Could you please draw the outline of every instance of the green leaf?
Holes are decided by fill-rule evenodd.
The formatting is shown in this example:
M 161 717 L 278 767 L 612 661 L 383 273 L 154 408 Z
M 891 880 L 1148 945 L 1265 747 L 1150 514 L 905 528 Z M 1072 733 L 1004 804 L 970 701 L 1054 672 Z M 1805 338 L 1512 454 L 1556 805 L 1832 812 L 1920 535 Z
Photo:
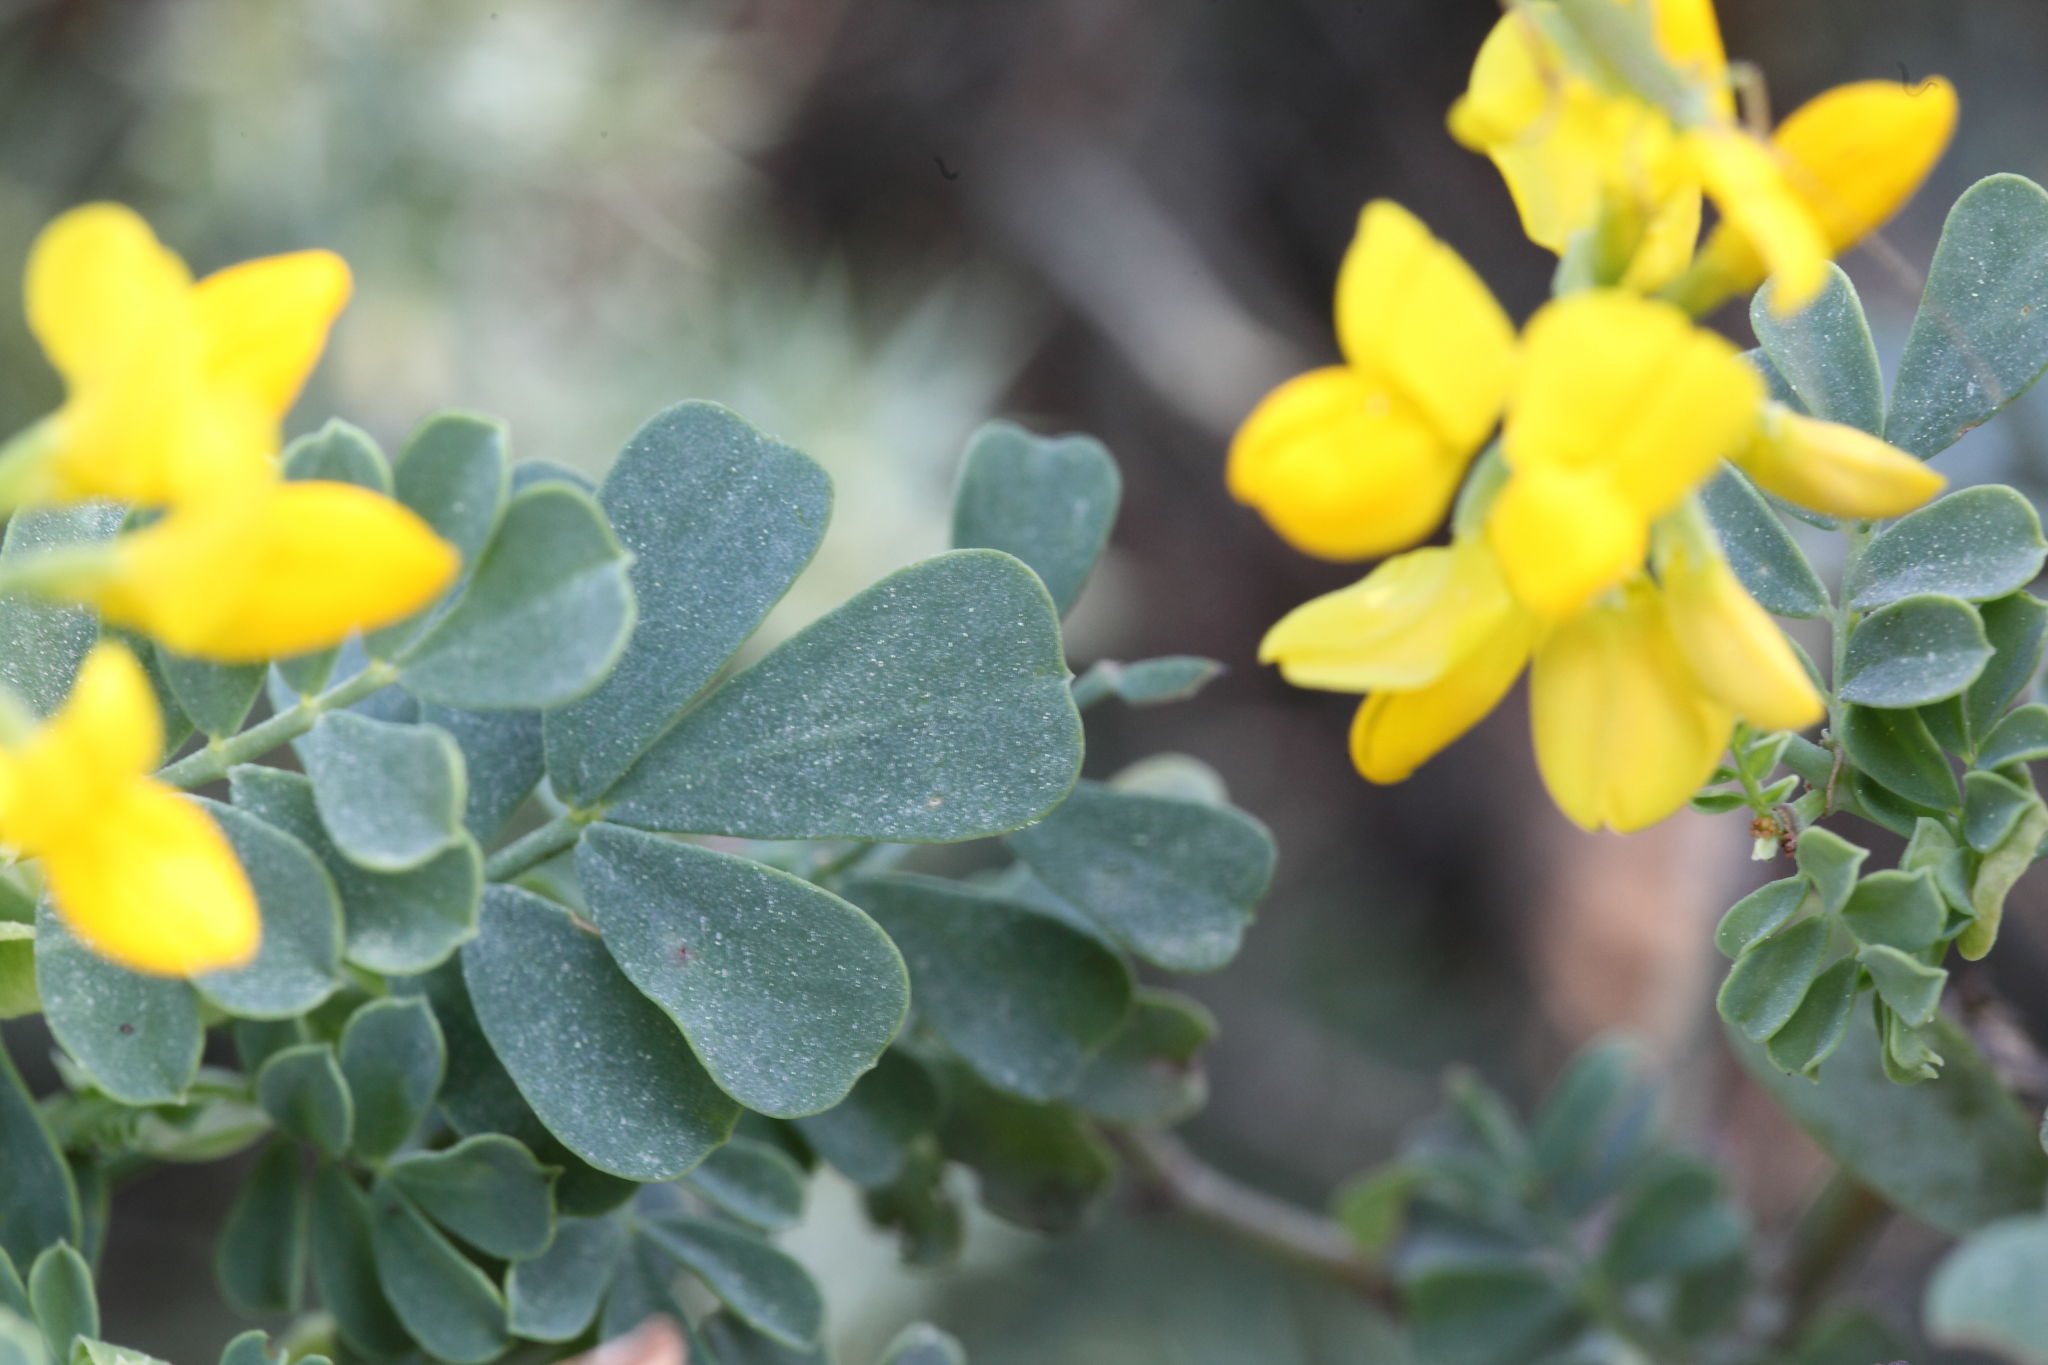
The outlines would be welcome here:
M 708 696 L 656 743 L 611 794 L 608 818 L 641 828 L 769 838 L 828 838 L 944 842 L 1007 832 L 1041 816 L 1067 794 L 1079 769 L 1081 739 L 1055 616 L 1042 585 L 1020 562 L 993 551 L 957 551 L 925 561 L 890 576 L 818 621 Z
M 1850 768 L 1849 785 L 1860 814 L 1872 823 L 1903 837 L 1909 837 L 1919 820 L 1933 813 L 1928 808 L 1906 801 L 1861 771 Z
M 1801 832 L 1795 857 L 1800 872 L 1815 888 L 1820 898 L 1821 908 L 1829 913 L 1838 913 L 1846 903 L 1855 885 L 1859 868 L 1868 856 L 1868 850 L 1850 843 L 1831 830 L 1821 827 L 1812 827 Z
M 342 482 L 390 494 L 393 488 L 391 465 L 373 439 L 359 428 L 337 418 L 330 418 L 318 431 L 297 437 L 287 445 L 279 460 L 283 475 L 287 480 Z
M 2004 842 L 2030 805 L 2038 804 L 2039 799 L 2032 791 L 1995 773 L 1971 772 L 1965 778 L 1966 796 L 1964 808 L 1963 831 L 1969 847 L 1979 853 L 1988 853 Z
M 197 997 L 185 981 L 134 973 L 100 958 L 67 931 L 45 901 L 38 909 L 36 971 L 47 1023 L 59 1043 L 99 1087 L 114 1098 L 135 1106 L 179 1100 L 196 1075 L 203 1041 Z
M 1612 1040 L 1588 1046 L 1577 1055 L 1548 1095 L 1528 1137 L 1528 1162 L 1559 1207 L 1576 1216 L 1601 1203 L 1633 1175 L 1656 1136 L 1661 1104 L 1642 1049 L 1628 1040 Z M 1506 1136 L 1512 1120 L 1494 1110 L 1495 1097 L 1472 1087 L 1463 1096 L 1481 1127 L 1497 1130 L 1487 1144 L 1519 1167 L 1519 1140 Z
M 381 1163 L 407 1141 L 432 1103 L 445 1073 L 446 1057 L 443 1035 L 430 1007 L 419 997 L 387 997 L 364 1004 L 350 1017 L 339 1042 L 339 1062 L 356 1109 L 352 1153 L 357 1159 L 373 1164 Z
M 269 1350 L 267 1334 L 259 1330 L 249 1330 L 233 1338 L 223 1350 L 218 1365 L 273 1365 L 273 1359 Z
M 230 1211 L 215 1257 L 216 1275 L 227 1302 L 241 1315 L 251 1317 L 297 1312 L 305 1276 L 309 1212 L 306 1191 L 299 1175 L 299 1148 L 288 1140 L 274 1140 L 260 1153 Z
M 372 1192 L 372 1234 L 379 1284 L 406 1331 L 432 1356 L 456 1365 L 483 1365 L 499 1356 L 509 1344 L 505 1302 L 496 1286 L 396 1190 L 381 1181 Z
M 967 1365 L 967 1357 L 961 1343 L 951 1335 L 927 1323 L 920 1322 L 909 1325 L 891 1341 L 877 1358 L 874 1365 Z
M 807 1181 L 803 1169 L 777 1146 L 737 1136 L 711 1154 L 685 1178 L 688 1184 L 727 1214 L 754 1227 L 769 1231 L 782 1231 L 794 1226 L 801 1216 Z
M 824 1304 L 816 1284 L 798 1262 L 751 1233 L 730 1226 L 694 1218 L 668 1217 L 643 1221 L 641 1231 L 650 1243 L 691 1270 L 731 1311 L 754 1328 L 790 1346 L 803 1347 L 816 1343 L 823 1323 Z
M 672 1287 L 676 1276 L 673 1264 L 641 1236 L 633 1238 L 620 1261 L 610 1290 L 605 1298 L 596 1335 L 599 1342 L 608 1342 L 630 1333 L 656 1314 L 666 1315 L 680 1324 L 689 1322 L 689 1315 L 677 1301 Z
M 633 984 L 673 1019 L 719 1086 L 750 1109 L 780 1117 L 819 1112 L 839 1102 L 897 1033 L 908 1009 L 909 982 L 902 959 L 885 934 L 860 910 L 821 888 L 750 859 L 601 823 L 584 831 L 575 865 L 604 945 Z
M 414 1345 L 387 1298 L 378 1279 L 373 1240 L 373 1216 L 370 1198 L 343 1169 L 323 1162 L 313 1179 L 310 1230 L 311 1270 L 321 1303 L 333 1316 L 343 1341 L 364 1356 L 386 1359 L 406 1354 Z
M 1121 475 L 1113 458 L 1100 442 L 1083 434 L 1042 438 L 1010 422 L 988 422 L 970 438 L 954 499 L 951 543 L 957 548 L 987 548 L 1010 553 L 1031 567 L 1043 581 L 1061 616 L 1069 612 L 1106 546 L 1122 496 Z
M 2031 762 L 2048 757 L 2048 705 L 2029 703 L 2006 714 L 1984 739 L 1979 748 L 1977 763 L 1984 768 L 1998 768 L 2014 763 Z
M 432 1009 L 417 997 L 386 997 L 363 1006 L 349 1017 L 340 1042 L 340 1061 L 356 1111 L 356 1132 L 351 1149 L 355 1157 L 377 1165 L 406 1143 L 434 1101 L 449 1060 Z
M 1819 973 L 1794 1014 L 1766 1043 L 1766 1052 L 1772 1064 L 1785 1072 L 1813 1076 L 1846 1036 L 1860 988 L 1862 967 L 1854 957 L 1844 957 Z
M 1970 1235 L 1942 1261 L 1927 1285 L 1923 1308 L 1924 1323 L 1931 1339 L 1941 1345 L 1979 1349 L 2023 1365 L 2048 1365 L 2048 1298 L 2037 1290 L 2048 1278 L 2048 1217 L 2032 1213 L 1999 1220 Z
M 2022 589 L 2038 575 L 2048 554 L 2038 514 L 2027 500 L 2009 487 L 1982 484 L 1952 493 L 1899 519 L 1879 534 L 1859 558 L 1844 591 L 1853 610 L 1864 611 L 1917 594 L 1939 594 L 1975 602 L 2003 598 Z
M 1982 736 L 1991 730 L 2000 713 L 2031 684 L 2041 665 L 2044 647 L 2048 647 L 2048 606 L 2024 591 L 1978 605 L 1978 612 L 1995 654 L 1965 695 L 1965 706 L 1970 735 Z
M 202 997 L 235 1016 L 275 1020 L 296 1017 L 316 1008 L 341 986 L 342 910 L 332 881 L 305 845 L 260 818 L 230 806 L 203 802 L 233 849 L 255 892 L 262 923 L 262 936 L 257 955 L 243 967 L 196 976 L 192 982 Z
M 711 403 L 685 402 L 658 413 L 627 443 L 606 478 L 599 499 L 622 546 L 634 556 L 629 578 L 641 612 L 631 640 L 610 676 L 585 699 L 547 715 L 547 767 L 557 795 L 570 803 L 590 803 L 612 785 L 710 682 L 813 557 L 831 514 L 831 486 L 823 470 L 804 455 L 759 433 L 732 412 Z
M 2024 806 L 2020 816 L 2002 842 L 1983 855 L 1971 884 L 1970 905 L 1975 919 L 1956 940 L 1957 950 L 1967 960 L 1980 960 L 1993 947 L 2002 919 L 2006 897 L 2015 883 L 2038 856 L 2040 844 L 2048 835 L 2048 810 L 2037 801 Z
M 100 633 L 95 614 L 88 608 L 51 606 L 18 594 L 0 595 L 0 684 L 39 717 L 53 713 L 68 696 L 76 672 Z M 126 509 L 110 503 L 92 502 L 58 508 L 21 510 L 7 520 L 4 543 L 0 543 L 0 566 L 10 567 L 26 556 L 73 546 L 87 546 L 111 540 L 122 524 Z
M 1966 603 L 1950 597 L 1923 595 L 1904 598 L 1879 609 L 1863 619 L 1850 638 L 1836 692 L 1843 700 L 1876 707 L 1910 707 L 1944 699 L 1964 691 L 1983 669 L 1993 653 L 1978 616 Z
M 615 665 L 633 629 L 636 605 L 628 579 L 629 555 L 620 547 L 595 500 L 563 483 L 541 483 L 512 498 L 497 531 L 454 606 L 403 654 L 401 681 L 407 690 L 424 701 L 477 710 L 546 708 L 569 703 L 591 691 Z
M 207 736 L 218 738 L 238 732 L 262 689 L 266 671 L 264 665 L 229 665 L 178 656 L 160 645 L 155 648 L 156 664 L 185 715 Z
M 1765 353 L 1811 415 L 1880 435 L 1885 425 L 1885 393 L 1877 353 L 1856 289 L 1839 267 L 1829 263 L 1825 288 L 1812 302 L 1790 316 L 1780 316 L 1772 301 L 1773 289 L 1768 283 L 1753 296 L 1750 312 L 1751 324 Z
M 1441 1365 L 1522 1365 L 1568 1340 L 1581 1320 L 1568 1295 L 1545 1273 L 1536 1267 L 1511 1264 L 1453 1263 L 1430 1268 L 1405 1285 L 1404 1299 L 1411 1320 L 1415 1347 L 1423 1358 Z
M 509 819 L 535 788 L 544 774 L 542 715 L 537 711 L 470 711 L 427 702 L 421 706 L 420 722 L 447 731 L 462 753 L 467 781 L 464 824 L 476 842 L 488 844 L 500 834 Z
M 1627 1284 L 1701 1269 L 1739 1253 L 1747 1240 L 1747 1225 L 1738 1210 L 1725 1198 L 1719 1177 L 1712 1168 L 1687 1156 L 1667 1155 L 1626 1192 L 1601 1255 L 1605 1271 L 1618 1283 Z
M 1889 1202 L 1936 1228 L 1958 1236 L 2005 1214 L 2039 1209 L 2048 1167 L 2032 1124 L 1964 1033 L 1939 1017 L 1930 1029 L 1948 1063 L 1938 1078 L 1913 1086 L 1899 1086 L 1884 1076 L 1876 1030 L 1853 1027 L 1837 1052 L 1821 1066 L 1818 1082 L 1780 1072 L 1756 1045 L 1736 1042 L 1735 1051 L 1761 1086 L 1840 1163 Z
M 473 839 L 465 838 L 409 871 L 386 873 L 363 868 L 335 847 L 320 819 L 312 784 L 305 775 L 246 764 L 229 770 L 234 803 L 296 839 L 321 862 L 338 893 L 344 922 L 344 954 L 350 962 L 380 973 L 417 973 L 438 966 L 475 933 L 483 882 L 482 856 Z
M 1783 928 L 1799 909 L 1808 889 L 1807 879 L 1795 876 L 1768 883 L 1745 896 L 1726 912 L 1715 931 L 1715 943 L 1720 952 L 1731 959 L 1738 958 L 1752 946 Z
M 1730 564 L 1745 588 L 1762 606 L 1779 616 L 1805 619 L 1825 614 L 1830 602 L 1825 586 L 1767 501 L 1739 471 L 1727 467 L 1701 490 L 1701 498 Z
M 0 1365 L 50 1365 L 47 1350 L 40 1334 L 32 1324 L 13 1312 L 0 1310 Z
M 399 453 L 393 470 L 393 490 L 397 500 L 417 513 L 462 556 L 463 574 L 456 587 L 437 604 L 408 619 L 372 633 L 365 642 L 371 658 L 391 659 L 458 596 L 472 575 L 505 514 L 509 482 L 506 432 L 500 423 L 469 414 L 451 412 L 432 415 L 417 428 Z
M 42 1006 L 35 975 L 34 948 L 35 939 L 34 902 L 10 883 L 0 881 L 0 1022 L 41 1012 Z M 13 918 L 16 913 L 26 914 L 24 919 Z
M 1131 1006 L 1132 981 L 1125 965 L 1098 942 L 1035 910 L 929 877 L 894 876 L 859 880 L 847 888 L 848 895 L 873 915 L 898 945 L 909 968 L 914 1006 L 920 1019 L 993 1084 L 1029 1099 L 1050 1100 L 1066 1093 L 1077 1083 L 1089 1058 L 1123 1023 Z
M 1934 810 L 1957 810 L 1963 797 L 1952 767 L 1918 711 L 1896 710 L 1852 705 L 1848 707 L 1841 738 L 1852 762 L 1872 779 L 1906 801 Z
M 415 869 L 462 841 L 466 784 L 460 751 L 447 734 L 433 727 L 376 720 L 346 710 L 325 714 L 294 745 L 312 785 L 315 804 L 331 842 L 346 858 L 369 870 L 390 873 Z
M 1048 887 L 1087 912 L 1127 948 L 1155 964 L 1177 972 L 1220 969 L 1236 953 L 1255 906 L 1270 882 L 1275 855 L 1271 838 L 1257 821 L 1234 809 L 1117 791 L 1097 783 L 1081 782 L 1060 806 L 1039 823 L 1010 835 L 1006 843 Z
M 478 1134 L 439 1151 L 410 1153 L 389 1165 L 383 1177 L 440 1226 L 488 1256 L 509 1260 L 531 1259 L 545 1249 L 554 1235 L 552 1188 L 557 1171 L 540 1163 L 518 1141 L 500 1134 Z
M 25 1319 L 32 1311 L 29 1302 L 26 1288 L 10 1256 L 4 1251 L 0 1251 L 0 1313 L 10 1313 Z M 6 1224 L 0 1224 L 0 1230 L 4 1230 Z
M 1747 951 L 1732 967 L 1717 996 L 1717 1006 L 1722 1017 L 1755 1042 L 1767 1039 L 1790 1021 L 1819 971 L 1828 939 L 1828 925 L 1818 917 L 1801 920 Z
M 1164 991 L 1139 990 L 1134 997 L 1131 1014 L 1121 1029 L 1090 1059 L 1068 1098 L 1074 1106 L 1104 1122 L 1164 1127 L 1181 1121 L 1199 1110 L 1207 1097 L 1207 1083 L 1197 1052 L 1213 1038 L 1216 1027 L 1213 1016 L 1196 1001 Z
M 538 1341 L 561 1342 L 571 1341 L 589 1328 L 627 1250 L 624 1226 L 616 1219 L 564 1219 L 557 1224 L 554 1242 L 541 1256 L 512 1265 L 506 1283 L 510 1329 L 515 1336 Z
M 1929 1029 L 1911 1027 L 1881 1000 L 1876 1002 L 1875 1011 L 1883 1044 L 1881 1060 L 1885 1074 L 1893 1083 L 1909 1087 L 1938 1076 L 1945 1059 L 1933 1048 L 1934 1039 Z
M 1379 1262 L 1394 1248 L 1405 1227 L 1419 1175 L 1415 1168 L 1397 1161 L 1357 1174 L 1339 1186 L 1332 1199 L 1331 1214 L 1370 1261 Z
M 1942 232 L 1893 387 L 1885 439 L 1925 459 L 1937 454 L 2021 395 L 2048 365 L 2048 194 L 2020 175 L 1994 175 L 1976 183 L 1955 202 Z
M 1882 870 L 1859 881 L 1841 912 L 1842 922 L 1861 943 L 1886 945 L 1907 953 L 1918 952 L 1932 945 L 1943 929 L 1947 910 L 1929 871 Z
M 1172 655 L 1126 663 L 1104 659 L 1092 665 L 1084 675 L 1076 679 L 1072 689 L 1077 706 L 1083 709 L 1112 694 L 1131 706 L 1149 706 L 1192 698 L 1224 671 L 1224 665 L 1214 659 L 1185 655 Z
M 630 983 L 596 936 L 577 928 L 559 907 L 514 887 L 492 886 L 486 893 L 483 933 L 462 951 L 463 974 L 478 1019 L 497 1056 L 543 1124 L 573 1152 L 601 1171 L 642 1181 L 671 1179 L 686 1172 L 729 1135 L 739 1107 L 720 1092 L 672 1022 Z
M 854 1183 L 870 1189 L 892 1184 L 901 1177 L 912 1141 L 932 1129 L 940 1114 L 940 1099 L 932 1077 L 923 1065 L 901 1050 L 893 1049 L 883 1054 L 875 1068 L 859 1081 L 845 1101 L 825 1112 L 795 1119 L 795 1126 L 815 1152 Z
M 281 1130 L 338 1159 L 348 1151 L 353 1134 L 354 1105 L 331 1044 L 318 1042 L 286 1048 L 267 1058 L 255 1079 L 255 1097 Z
M 10 1262 L 26 1265 L 46 1246 L 61 1241 L 75 1243 L 81 1238 L 81 1220 L 74 1177 L 6 1050 L 0 1041 L 0 1167 L 8 1176 L 0 1185 L 0 1283 L 13 1271 Z M 0 1308 L 7 1308 L 7 1295 L 0 1292 Z
M 1114 1186 L 1117 1161 L 1096 1129 L 1067 1105 L 1033 1103 L 984 1085 L 973 1073 L 956 1065 L 948 1071 L 946 1089 L 950 1103 L 940 1132 L 945 1153 L 976 1172 L 982 1204 L 991 1212 L 1018 1225 L 1051 1234 L 1068 1233 L 1081 1226 Z
M 101 1320 L 91 1269 L 83 1257 L 70 1244 L 61 1242 L 43 1249 L 34 1259 L 26 1283 L 34 1318 L 40 1327 L 54 1360 L 69 1359 L 74 1343 L 99 1337 Z
M 754 1329 L 729 1311 L 718 1311 L 707 1316 L 695 1325 L 699 1356 L 711 1355 L 719 1365 L 831 1365 L 832 1359 L 821 1346 L 791 1347 Z
M 901 1176 L 889 1185 L 868 1190 L 864 1202 L 868 1218 L 875 1226 L 894 1230 L 898 1236 L 900 1258 L 906 1266 L 922 1268 L 946 1266 L 958 1260 L 964 1239 L 964 1219 L 960 1202 L 945 1179 L 947 1164 L 935 1140 L 927 1138 L 916 1143 Z
M 1930 965 L 1889 945 L 1868 944 L 1859 949 L 1857 957 L 1872 979 L 1880 996 L 1909 1028 L 1922 1028 L 1934 1018 L 1949 974 L 1944 969 Z

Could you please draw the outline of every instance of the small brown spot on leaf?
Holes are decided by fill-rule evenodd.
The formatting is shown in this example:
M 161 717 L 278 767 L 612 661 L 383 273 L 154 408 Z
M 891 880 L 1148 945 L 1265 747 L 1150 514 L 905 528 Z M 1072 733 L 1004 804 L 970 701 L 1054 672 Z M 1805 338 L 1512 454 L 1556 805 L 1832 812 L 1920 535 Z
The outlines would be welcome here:
M 131 1023 L 123 1022 L 118 1027 L 119 1033 L 123 1036 L 129 1036 L 135 1034 L 135 1026 Z
M 686 965 L 694 959 L 694 953 L 687 943 L 677 946 L 674 955 L 674 960 L 680 965 Z

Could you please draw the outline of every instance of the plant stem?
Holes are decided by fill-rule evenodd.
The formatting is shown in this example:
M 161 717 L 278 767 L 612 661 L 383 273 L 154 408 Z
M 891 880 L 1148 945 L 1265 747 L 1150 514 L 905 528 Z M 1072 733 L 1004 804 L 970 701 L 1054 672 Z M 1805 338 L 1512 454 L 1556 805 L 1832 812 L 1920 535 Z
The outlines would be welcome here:
M 171 786 L 188 789 L 221 778 L 231 766 L 259 758 L 311 729 L 323 713 L 349 705 L 386 687 L 397 678 L 394 665 L 374 660 L 361 672 L 318 695 L 307 698 L 236 735 L 211 741 L 207 746 L 157 771 L 156 779 Z
M 554 818 L 492 854 L 485 863 L 486 879 L 493 882 L 508 881 L 574 844 L 583 829 L 594 817 L 572 811 Z
M 1168 1132 L 1124 1129 L 1115 1135 L 1149 1193 L 1161 1204 L 1292 1264 L 1344 1282 L 1386 1308 L 1397 1307 L 1397 1295 L 1390 1277 L 1363 1257 L 1347 1233 L 1335 1222 L 1240 1183 L 1208 1165 Z

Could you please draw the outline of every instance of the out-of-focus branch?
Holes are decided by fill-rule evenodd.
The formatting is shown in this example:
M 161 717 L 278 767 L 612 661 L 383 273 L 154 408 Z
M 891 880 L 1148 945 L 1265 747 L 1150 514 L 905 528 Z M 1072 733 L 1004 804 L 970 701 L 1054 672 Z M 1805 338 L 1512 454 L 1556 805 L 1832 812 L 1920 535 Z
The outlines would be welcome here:
M 1295 1265 L 1346 1283 L 1383 1307 L 1396 1307 L 1395 1287 L 1380 1268 L 1366 1261 L 1345 1231 L 1333 1221 L 1240 1183 L 1205 1163 L 1170 1133 L 1127 1129 L 1114 1135 L 1141 1183 L 1141 1189 L 1158 1206 L 1178 1212 Z
M 1797 1225 L 1779 1286 L 1783 1308 L 1775 1338 L 1780 1345 L 1789 1345 L 1811 1320 L 1840 1276 L 1858 1260 L 1890 1220 L 1892 1209 L 1880 1196 L 1846 1173 L 1838 1170 Z

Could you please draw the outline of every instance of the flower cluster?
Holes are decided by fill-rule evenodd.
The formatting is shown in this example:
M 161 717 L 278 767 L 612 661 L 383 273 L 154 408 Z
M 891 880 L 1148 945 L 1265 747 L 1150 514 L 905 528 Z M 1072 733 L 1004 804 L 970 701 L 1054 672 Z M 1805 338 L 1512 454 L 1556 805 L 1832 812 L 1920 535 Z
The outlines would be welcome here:
M 336 645 L 352 633 L 405 618 L 437 598 L 459 569 L 457 553 L 411 510 L 368 489 L 335 482 L 285 482 L 278 470 L 282 425 L 351 290 L 347 265 L 329 252 L 307 251 L 246 262 L 197 280 L 131 210 L 99 203 L 70 211 L 46 228 L 31 251 L 25 287 L 29 326 L 67 386 L 62 407 L 10 441 L 0 456 L 0 504 L 7 511 L 97 500 L 130 508 L 126 530 L 108 542 L 10 558 L 0 587 L 95 608 L 103 622 L 153 639 L 178 656 L 227 663 L 259 662 Z M 62 708 L 38 723 L 17 698 L 0 698 L 0 844 L 36 862 L 52 908 L 81 940 L 112 960 L 141 971 L 184 976 L 240 964 L 255 954 L 261 928 L 255 897 L 224 836 L 202 809 L 149 775 L 165 756 L 163 725 L 148 674 L 129 647 L 110 637 L 91 650 Z
M 1355 765 L 1373 782 L 1399 782 L 1493 709 L 1528 665 L 1537 763 L 1558 806 L 1585 828 L 1640 829 L 1677 809 L 1715 770 L 1737 720 L 1772 731 L 1810 726 L 1824 711 L 1809 665 L 1734 577 L 1696 495 L 1729 462 L 1769 493 L 1828 516 L 1896 516 L 1928 500 L 1943 482 L 1919 461 L 1864 431 L 1806 416 L 1772 400 L 1761 374 L 1725 339 L 1692 318 L 1770 275 L 1772 308 L 1799 310 L 1825 288 L 1829 259 L 1880 226 L 1920 183 L 1952 133 L 1956 98 L 1946 82 L 1853 84 L 1817 97 L 1766 139 L 1737 120 L 1735 91 L 1710 0 L 1517 0 L 1486 40 L 1449 122 L 1455 137 L 1496 161 L 1531 239 L 1560 254 L 1556 294 L 1518 333 L 1471 267 L 1402 207 L 1368 204 L 1337 280 L 1335 315 L 1344 363 L 1298 376 L 1271 393 L 1246 420 L 1229 450 L 1228 487 L 1300 550 L 1338 561 L 1392 555 L 1358 584 L 1303 605 L 1272 628 L 1260 650 L 1294 684 L 1365 694 L 1350 736 Z M 1448 514 L 1450 544 L 1416 549 Z M 1720 217 L 1701 243 L 1702 200 Z

